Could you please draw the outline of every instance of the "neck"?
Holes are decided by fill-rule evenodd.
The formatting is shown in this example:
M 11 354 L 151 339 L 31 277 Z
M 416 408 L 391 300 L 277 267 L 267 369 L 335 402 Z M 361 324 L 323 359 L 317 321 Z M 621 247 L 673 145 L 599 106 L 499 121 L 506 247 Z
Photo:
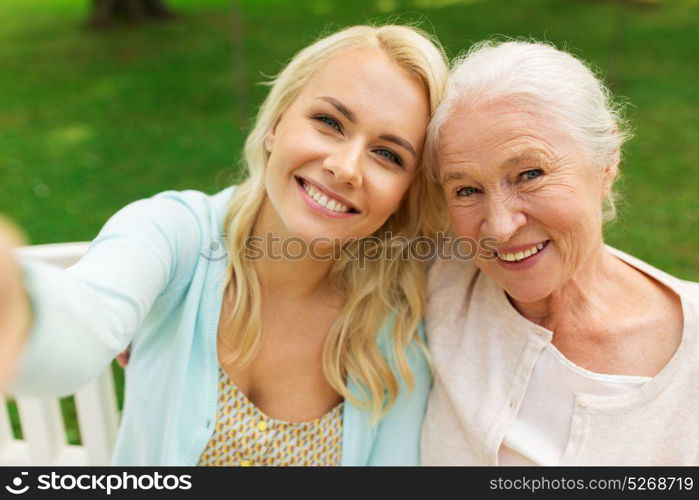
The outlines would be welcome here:
M 259 277 L 263 291 L 294 300 L 306 300 L 317 296 L 330 288 L 329 275 L 333 263 L 333 259 L 321 260 L 313 257 L 307 253 L 299 258 L 292 258 L 284 254 L 285 247 L 289 254 L 295 256 L 301 253 L 299 244 L 295 243 L 284 245 L 284 241 L 294 236 L 286 230 L 278 219 L 276 212 L 267 198 L 261 208 L 252 232 L 253 237 L 261 238 L 263 242 L 260 246 L 264 249 L 264 256 L 254 262 L 255 269 Z

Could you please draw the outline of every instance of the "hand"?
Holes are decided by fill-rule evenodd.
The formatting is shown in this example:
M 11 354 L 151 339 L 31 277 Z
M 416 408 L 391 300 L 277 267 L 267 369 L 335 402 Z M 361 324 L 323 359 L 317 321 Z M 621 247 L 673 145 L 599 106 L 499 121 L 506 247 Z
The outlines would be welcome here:
M 31 311 L 29 299 L 24 288 L 22 273 L 19 265 L 14 258 L 12 247 L 17 246 L 22 243 L 21 232 L 14 228 L 4 219 L 0 219 L 0 392 L 4 391 L 16 369 L 17 362 L 21 351 L 21 347 L 28 333 L 31 319 Z

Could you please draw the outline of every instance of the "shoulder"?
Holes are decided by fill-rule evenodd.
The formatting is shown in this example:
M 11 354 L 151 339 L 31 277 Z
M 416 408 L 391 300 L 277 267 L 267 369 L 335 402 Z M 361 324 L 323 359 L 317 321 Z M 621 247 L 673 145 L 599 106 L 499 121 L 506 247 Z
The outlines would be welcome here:
M 681 285 L 690 297 L 694 298 L 695 301 L 699 301 L 699 282 L 696 282 L 684 280 L 685 281 L 681 281 Z
M 178 244 L 188 243 L 199 243 L 201 239 L 220 232 L 220 223 L 232 191 L 231 187 L 213 195 L 193 190 L 179 191 L 165 191 L 148 198 L 140 199 L 129 204 L 112 216 L 104 228 L 110 232 L 129 229 L 131 233 L 138 232 L 139 228 L 147 231 L 155 230 L 168 240 L 177 240 Z
M 426 343 L 426 338 L 424 328 L 424 322 L 421 321 L 418 328 L 418 338 L 413 339 L 405 348 L 405 354 L 407 362 L 415 381 L 418 386 L 423 382 L 431 380 L 431 372 L 425 349 Z M 377 342 L 380 350 L 382 354 L 396 374 L 400 377 L 399 371 L 396 363 L 393 336 L 393 330 L 395 317 L 392 315 L 382 328 L 378 335 Z M 405 381 L 401 379 L 401 390 L 405 390 Z
M 377 336 L 377 343 L 382 353 L 386 358 L 387 360 L 392 361 L 394 348 L 393 331 L 395 323 L 395 313 L 391 313 L 391 314 L 381 327 Z M 418 328 L 418 336 L 420 341 L 425 341 L 423 322 L 421 321 Z M 408 347 L 412 348 L 413 345 L 419 345 L 418 339 L 414 339 Z
M 464 303 L 480 274 L 478 267 L 471 261 L 450 258 L 450 259 L 436 261 L 428 272 L 427 285 L 427 323 L 431 327 L 433 318 L 441 318 L 448 314 L 457 314 L 464 307 Z
M 454 257 L 443 259 L 438 259 L 429 267 L 427 285 L 428 297 L 433 295 L 452 291 L 456 287 L 463 289 L 467 288 L 471 282 L 475 279 L 478 273 L 478 269 L 472 260 L 467 260 Z
M 209 249 L 222 238 L 222 222 L 233 188 L 228 188 L 212 195 L 197 191 L 166 191 L 130 203 L 111 216 L 92 243 L 84 261 L 89 261 L 107 255 L 128 263 L 145 251 L 169 272 L 169 283 L 178 288 L 180 284 L 186 284 L 203 255 L 208 255 Z
M 197 190 L 171 191 L 160 192 L 152 197 L 135 202 L 131 205 L 139 204 L 148 209 L 154 209 L 163 215 L 181 216 L 186 213 L 199 222 L 199 227 L 211 227 L 215 230 L 219 230 L 218 224 L 223 218 L 234 187 L 230 187 L 212 195 Z
M 678 294 L 683 300 L 687 300 L 695 304 L 699 302 L 699 283 L 696 282 L 683 280 L 675 276 L 669 274 L 640 259 L 608 245 L 606 247 L 609 252 L 628 264 L 658 281 Z
M 673 302 L 675 303 L 673 315 L 664 314 L 661 321 L 665 330 L 672 321 L 677 325 L 676 329 L 681 332 L 684 323 L 685 331 L 695 332 L 699 332 L 699 283 L 683 280 L 667 273 L 638 258 L 629 255 L 613 247 L 607 246 L 608 250 L 623 261 L 654 279 L 675 294 L 668 293 L 665 295 L 670 296 L 665 303 L 672 307 Z M 671 309 L 662 306 L 654 308 L 659 315 Z
M 408 388 L 406 381 L 399 376 L 400 388 L 393 405 L 383 414 L 378 423 L 368 459 L 368 465 L 417 465 L 419 461 L 420 430 L 425 412 L 431 384 L 431 373 L 425 351 L 418 341 L 413 341 L 407 348 L 406 356 L 413 379 L 412 388 Z M 393 352 L 394 345 L 389 336 L 383 336 L 382 349 L 392 368 L 398 373 Z M 371 416 L 365 411 L 365 420 L 368 424 Z M 391 329 L 391 321 L 382 333 Z
M 680 281 L 681 292 L 679 292 L 680 296 L 687 306 L 687 313 L 691 316 L 687 322 L 687 324 L 692 325 L 699 332 L 699 283 L 690 281 Z

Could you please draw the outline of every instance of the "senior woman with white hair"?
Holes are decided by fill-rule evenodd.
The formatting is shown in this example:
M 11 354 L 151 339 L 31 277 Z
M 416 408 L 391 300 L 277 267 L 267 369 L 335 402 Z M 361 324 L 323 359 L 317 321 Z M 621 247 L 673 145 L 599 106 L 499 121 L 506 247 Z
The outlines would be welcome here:
M 699 465 L 699 286 L 669 275 L 603 243 L 603 223 L 614 216 L 613 184 L 618 175 L 620 148 L 629 135 L 608 90 L 580 60 L 547 44 L 510 41 L 478 43 L 453 69 L 445 97 L 433 120 L 428 144 L 444 191 L 455 235 L 484 241 L 471 263 L 456 259 L 437 261 L 429 271 L 427 329 L 434 365 L 435 379 L 421 438 L 423 464 L 537 465 Z

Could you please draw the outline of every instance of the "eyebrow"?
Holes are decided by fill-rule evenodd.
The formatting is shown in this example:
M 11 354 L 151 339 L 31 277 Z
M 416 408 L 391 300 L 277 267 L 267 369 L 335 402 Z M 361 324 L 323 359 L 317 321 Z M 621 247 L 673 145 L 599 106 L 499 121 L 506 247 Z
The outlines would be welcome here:
M 342 114 L 352 123 L 356 123 L 356 115 L 346 106 L 338 100 L 330 96 L 324 96 L 316 98 L 328 102 Z M 406 140 L 400 137 L 390 134 L 385 134 L 380 136 L 380 139 L 391 142 L 402 147 L 408 151 L 416 158 L 418 156 L 414 147 Z
M 468 177 L 465 173 L 458 171 L 451 171 L 444 173 L 441 177 L 441 183 L 446 184 L 452 181 L 457 180 L 459 180 Z
M 394 135 L 386 134 L 388 135 L 381 135 L 380 138 L 398 145 L 401 146 L 412 154 L 417 159 L 417 153 L 412 145 L 406 140 Z
M 516 156 L 514 156 L 506 160 L 501 166 L 504 167 L 508 167 L 523 162 L 532 160 L 547 163 L 551 162 L 552 158 L 548 155 L 538 150 L 534 149 L 529 149 Z
M 350 110 L 342 103 L 338 100 L 332 97 L 328 96 L 325 96 L 317 98 L 327 102 L 334 106 L 337 110 L 347 118 L 350 122 L 355 123 L 356 119 L 355 114 Z
M 533 160 L 549 164 L 553 159 L 548 155 L 538 150 L 529 149 L 515 156 L 509 158 L 500 165 L 500 168 L 507 168 L 511 166 L 516 165 L 522 162 Z M 452 170 L 444 173 L 441 177 L 441 182 L 444 184 L 455 180 L 459 180 L 470 177 L 467 174 L 458 170 Z

